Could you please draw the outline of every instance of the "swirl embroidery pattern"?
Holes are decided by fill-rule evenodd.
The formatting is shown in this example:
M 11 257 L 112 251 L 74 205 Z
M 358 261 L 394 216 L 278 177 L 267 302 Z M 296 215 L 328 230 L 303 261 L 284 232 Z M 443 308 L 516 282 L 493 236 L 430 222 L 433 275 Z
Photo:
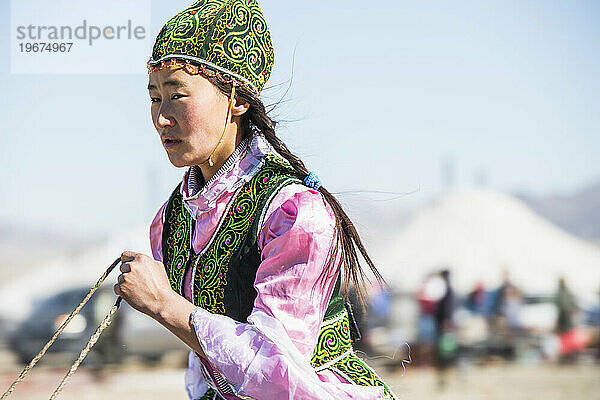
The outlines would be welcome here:
M 339 373 L 343 376 L 348 377 L 351 381 L 358 385 L 367 386 L 382 386 L 386 395 L 393 399 L 396 398 L 389 388 L 369 366 L 361 359 L 353 353 L 348 356 L 343 358 L 330 367 L 334 371 Z
M 204 61 L 236 74 L 249 82 L 257 92 L 261 91 L 271 72 L 274 60 L 274 53 L 268 28 L 259 6 L 255 0 L 200 0 L 171 18 L 163 27 L 157 36 L 152 55 L 153 62 L 165 57 L 188 56 L 200 63 Z
M 186 264 L 191 257 L 196 267 L 193 286 L 194 304 L 214 313 L 225 314 L 227 310 L 223 301 L 224 292 L 227 285 L 227 274 L 232 255 L 241 250 L 244 240 L 251 232 L 253 223 L 260 214 L 265 200 L 274 189 L 289 182 L 302 182 L 293 177 L 293 170 L 287 162 L 274 156 L 268 156 L 265 164 L 257 174 L 242 187 L 222 219 L 222 223 L 209 247 L 199 255 L 192 257 L 190 240 L 191 236 L 191 218 L 183 206 L 178 186 L 172 195 L 166 209 L 166 217 L 163 234 L 163 253 L 168 276 L 174 290 L 181 293 L 181 283 Z M 376 373 L 353 352 L 347 311 L 344 310 L 323 322 L 310 364 L 318 371 L 327 368 L 345 377 L 354 384 L 369 386 L 383 386 L 387 398 L 395 399 L 394 395 Z M 212 398 L 213 392 L 209 391 L 203 398 Z
M 221 228 L 215 233 L 215 237 L 207 251 L 198 256 L 194 263 L 196 267 L 193 290 L 195 304 L 211 312 L 222 314 L 226 312 L 223 300 L 225 288 L 227 284 L 227 274 L 230 260 L 233 254 L 239 250 L 255 219 L 260 214 L 262 201 L 270 190 L 286 181 L 294 179 L 290 177 L 290 165 L 275 157 L 269 155 L 265 164 L 257 174 L 248 182 L 244 185 L 232 203 L 224 218 Z
M 163 242 L 162 244 L 164 265 L 172 288 L 176 292 L 181 293 L 183 274 L 186 264 L 190 254 L 190 248 L 189 241 L 191 237 L 191 220 L 183 205 L 182 199 L 179 191 L 181 184 L 179 184 L 173 193 L 165 210 L 166 220 L 164 226 Z
M 311 360 L 312 366 L 318 370 L 322 366 L 334 360 L 350 350 L 352 350 L 352 343 L 350 333 L 348 314 L 344 310 L 343 312 L 331 318 L 323 323 L 317 339 L 317 344 Z
M 196 56 L 200 57 L 201 55 L 195 47 L 198 38 L 205 38 L 212 23 L 225 3 L 223 0 L 206 0 L 204 1 L 199 1 L 171 18 L 162 28 L 157 37 L 153 50 L 152 57 L 156 60 L 168 54 L 178 54 Z M 199 23 L 202 17 L 204 23 Z

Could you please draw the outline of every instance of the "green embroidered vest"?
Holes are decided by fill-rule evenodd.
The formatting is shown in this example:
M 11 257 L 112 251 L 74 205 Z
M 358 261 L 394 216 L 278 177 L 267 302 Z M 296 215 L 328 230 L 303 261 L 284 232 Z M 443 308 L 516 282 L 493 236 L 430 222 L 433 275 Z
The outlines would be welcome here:
M 235 193 L 211 239 L 199 254 L 195 254 L 192 246 L 193 220 L 183 204 L 179 186 L 175 189 L 166 206 L 162 240 L 163 262 L 173 290 L 183 295 L 182 285 L 186 269 L 192 267 L 192 295 L 194 304 L 211 312 L 228 316 L 239 322 L 247 322 L 257 294 L 253 286 L 257 269 L 261 260 L 257 242 L 264 216 L 272 199 L 284 185 L 301 182 L 288 162 L 270 154 L 259 171 Z M 372 386 L 384 386 L 386 393 L 391 393 L 380 378 L 353 352 L 351 332 L 356 327 L 350 309 L 346 307 L 341 292 L 341 279 L 338 278 L 323 321 L 311 362 L 315 370 L 331 369 L 348 380 L 357 384 Z

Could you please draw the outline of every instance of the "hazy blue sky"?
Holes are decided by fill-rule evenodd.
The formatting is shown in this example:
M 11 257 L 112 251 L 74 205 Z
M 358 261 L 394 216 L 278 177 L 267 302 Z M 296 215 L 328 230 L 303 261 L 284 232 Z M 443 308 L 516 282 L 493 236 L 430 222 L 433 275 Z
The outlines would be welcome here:
M 285 103 L 274 114 L 281 119 L 295 121 L 284 124 L 281 135 L 320 175 L 330 191 L 381 190 L 403 193 L 418 189 L 419 193 L 397 200 L 397 208 L 407 207 L 435 195 L 441 189 L 440 161 L 454 159 L 457 183 L 470 184 L 476 174 L 486 175 L 490 187 L 506 191 L 523 190 L 535 193 L 574 191 L 600 178 L 600 1 L 390 1 L 368 2 L 328 0 L 295 2 L 266 0 L 260 2 L 269 24 L 276 52 L 276 66 L 269 85 L 287 82 L 294 64 L 293 82 Z M 85 237 L 147 222 L 169 194 L 183 172 L 170 166 L 150 121 L 144 59 L 139 59 L 140 74 L 11 74 L 9 59 L 9 0 L 0 0 L 3 23 L 0 28 L 0 47 L 5 60 L 0 67 L 0 75 L 4 94 L 0 106 L 4 140 L 0 152 L 1 185 L 0 220 L 36 227 L 48 226 Z M 152 39 L 166 20 L 191 1 L 151 1 Z M 283 91 L 279 88 L 265 91 L 266 102 L 276 101 Z

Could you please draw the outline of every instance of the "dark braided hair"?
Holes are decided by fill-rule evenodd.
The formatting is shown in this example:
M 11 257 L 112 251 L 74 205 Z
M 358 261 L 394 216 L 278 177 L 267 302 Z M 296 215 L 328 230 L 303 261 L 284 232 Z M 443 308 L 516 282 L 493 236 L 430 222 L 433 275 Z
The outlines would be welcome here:
M 335 264 L 341 249 L 341 259 L 343 271 L 344 292 L 347 296 L 350 285 L 354 286 L 360 302 L 364 307 L 365 291 L 365 283 L 366 275 L 359 262 L 358 251 L 362 255 L 378 282 L 384 283 L 383 278 L 375 266 L 362 242 L 360 237 L 354 225 L 335 196 L 321 185 L 318 190 L 323 196 L 334 212 L 336 224 L 334 245 L 330 250 L 327 264 L 322 276 L 335 273 Z M 296 172 L 297 177 L 303 180 L 309 173 L 302 160 L 291 152 L 287 146 L 275 133 L 276 122 L 269 117 L 262 101 L 252 92 L 244 87 L 236 86 L 236 99 L 249 104 L 249 108 L 242 121 L 245 137 L 262 134 L 276 152 L 287 160 Z M 225 95 L 229 96 L 231 92 L 231 84 L 227 84 L 214 77 L 205 77 Z

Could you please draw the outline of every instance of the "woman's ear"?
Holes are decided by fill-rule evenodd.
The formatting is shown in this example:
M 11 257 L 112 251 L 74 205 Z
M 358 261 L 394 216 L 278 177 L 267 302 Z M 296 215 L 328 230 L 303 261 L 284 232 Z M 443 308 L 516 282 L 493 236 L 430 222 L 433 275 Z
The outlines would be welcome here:
M 248 102 L 244 102 L 238 99 L 236 99 L 234 104 L 233 104 L 231 112 L 233 117 L 234 116 L 241 116 L 247 112 L 250 106 Z

